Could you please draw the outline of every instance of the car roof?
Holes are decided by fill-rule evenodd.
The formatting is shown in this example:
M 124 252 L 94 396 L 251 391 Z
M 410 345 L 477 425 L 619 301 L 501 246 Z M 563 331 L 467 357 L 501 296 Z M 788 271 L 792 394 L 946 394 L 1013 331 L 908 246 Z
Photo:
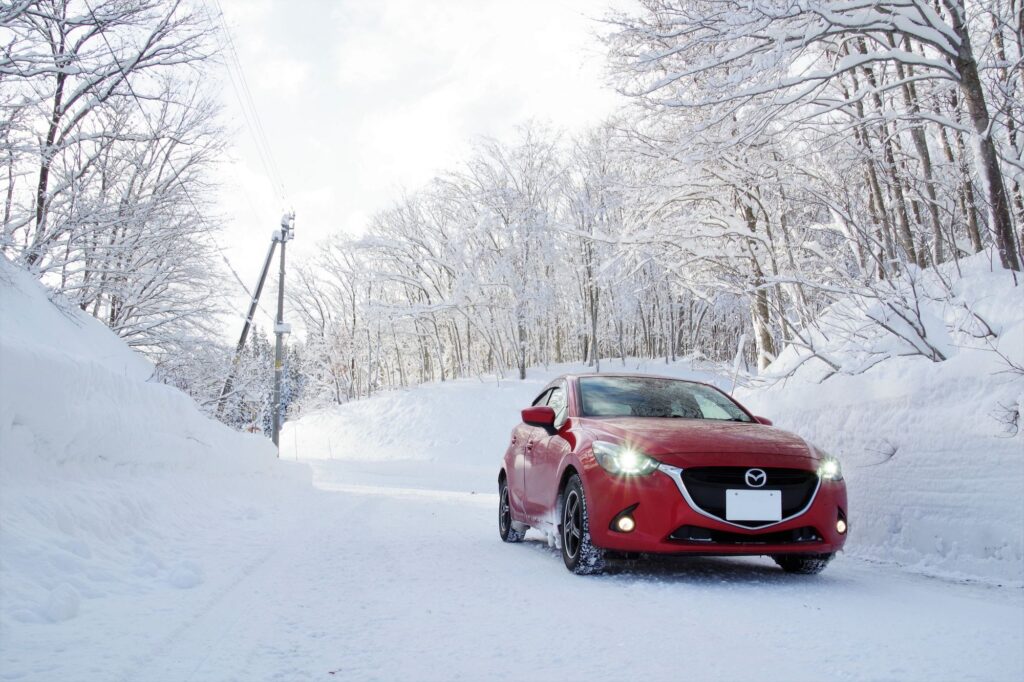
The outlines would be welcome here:
M 591 372 L 587 373 L 578 373 L 564 374 L 555 379 L 574 379 L 599 377 L 604 378 L 640 378 L 659 379 L 684 382 L 705 385 L 711 385 L 706 382 L 695 380 L 648 373 L 613 372 Z

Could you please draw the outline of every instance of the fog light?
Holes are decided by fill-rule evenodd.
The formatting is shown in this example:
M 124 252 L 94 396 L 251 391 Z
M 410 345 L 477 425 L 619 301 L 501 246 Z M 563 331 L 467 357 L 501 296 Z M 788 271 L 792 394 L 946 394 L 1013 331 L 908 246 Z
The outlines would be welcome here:
M 614 532 L 629 533 L 635 529 L 636 525 L 635 519 L 632 517 L 632 513 L 637 509 L 640 503 L 636 503 L 622 510 L 614 516 L 609 524 L 609 529 Z
M 847 522 L 841 518 L 837 520 L 836 529 L 839 534 L 845 534 L 847 530 Z

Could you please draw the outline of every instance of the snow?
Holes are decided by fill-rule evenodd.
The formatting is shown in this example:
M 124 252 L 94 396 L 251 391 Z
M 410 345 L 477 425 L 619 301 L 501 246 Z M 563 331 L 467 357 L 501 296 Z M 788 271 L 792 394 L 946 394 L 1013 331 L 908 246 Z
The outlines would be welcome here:
M 961 262 L 962 279 L 957 280 L 952 301 L 922 303 L 922 316 L 932 320 L 930 336 L 950 359 L 938 364 L 920 356 L 892 358 L 857 375 L 835 375 L 825 380 L 820 363 L 805 363 L 794 375 L 771 386 L 739 390 L 736 397 L 783 428 L 799 433 L 842 460 L 849 491 L 852 533 L 845 549 L 853 556 L 892 563 L 936 575 L 1024 585 L 1024 434 L 1008 430 L 1001 416 L 1024 405 L 1024 374 L 1012 371 L 1006 360 L 1024 368 L 1024 297 L 1008 272 L 990 266 L 984 254 Z M 767 372 L 781 375 L 801 361 L 790 347 Z M 994 342 L 978 338 L 980 324 L 965 311 L 970 310 L 1000 335 Z M 853 353 L 826 347 L 841 361 Z M 951 336 L 946 329 L 960 330 Z
M 957 443 L 997 447 L 979 416 L 987 403 L 961 414 L 939 399 L 948 365 L 898 364 L 900 372 L 834 378 L 820 385 L 799 380 L 746 397 L 760 410 L 825 442 L 829 399 L 879 422 L 874 436 L 901 439 L 896 456 L 874 469 L 909 507 L 889 546 L 882 541 L 892 503 L 875 519 L 884 491 L 845 449 L 852 508 L 850 549 L 818 577 L 786 575 L 764 558 L 692 558 L 613 565 L 610 575 L 585 579 L 566 572 L 556 550 L 532 530 L 519 546 L 499 542 L 495 473 L 517 414 L 553 375 L 582 366 L 531 368 L 527 381 L 461 380 L 388 393 L 309 415 L 285 426 L 281 462 L 264 439 L 232 432 L 202 416 L 182 393 L 148 381 L 149 368 L 103 328 L 77 313 L 57 311 L 36 284 L 0 260 L 0 664 L 2 679 L 174 680 L 553 679 L 826 679 L 973 680 L 1019 679 L 1024 672 L 1024 591 L 994 577 L 1013 575 L 1014 553 L 974 560 L 969 539 L 980 528 L 1013 531 L 1013 522 L 980 518 L 1020 504 L 1015 480 L 977 479 L 942 507 L 928 495 L 964 459 L 947 448 L 931 455 L 949 467 L 899 466 L 912 447 L 925 448 L 976 421 Z M 686 363 L 630 362 L 627 369 L 712 380 L 728 390 L 732 380 Z M 942 537 L 953 550 L 943 554 L 930 536 L 916 544 L 917 509 L 932 520 L 967 518 Z M 953 582 L 907 571 L 927 555 L 930 567 L 994 579 Z M 931 377 L 924 399 L 935 400 L 939 427 L 900 382 Z M 964 388 L 976 399 L 990 380 L 980 374 Z M 902 435 L 884 412 L 898 408 L 906 415 Z M 859 400 L 830 393 L 837 387 L 868 391 Z M 970 454 L 989 465 L 997 458 L 976 448 Z M 972 378 L 966 367 L 954 372 L 958 383 Z
M 67 623 L 65 648 L 102 652 L 119 630 L 131 625 L 122 619 L 96 623 L 95 617 L 116 602 L 150 598 L 172 603 L 179 592 L 202 586 L 208 574 L 226 570 L 216 546 L 203 553 L 195 536 L 196 528 L 223 534 L 224 544 L 257 530 L 257 521 L 283 491 L 308 489 L 308 470 L 276 462 L 274 449 L 262 438 L 235 432 L 201 414 L 191 399 L 173 388 L 151 381 L 152 366 L 92 317 L 53 305 L 35 280 L 0 257 L 0 585 L 0 673 L 5 677 L 48 677 L 57 670 L 69 671 L 68 662 L 45 652 L 62 638 L 48 628 Z M 101 656 L 77 661 L 79 677 L 106 670 Z
M 188 596 L 180 617 L 187 625 L 178 633 L 162 630 L 150 638 L 132 637 L 141 649 L 133 664 L 116 668 L 127 679 L 180 680 L 260 679 L 265 680 L 436 680 L 675 679 L 684 672 L 687 679 L 770 680 L 947 679 L 1010 680 L 1024 670 L 1020 594 L 1016 591 L 926 579 L 858 561 L 837 560 L 823 575 L 809 579 L 786 575 L 765 559 L 701 559 L 622 567 L 608 577 L 580 578 L 566 572 L 557 553 L 533 533 L 520 545 L 505 545 L 496 537 L 496 495 L 408 490 L 399 478 L 387 486 L 360 490 L 343 469 L 334 474 L 335 461 L 319 461 L 322 490 L 302 505 L 301 524 L 268 531 L 276 551 L 257 558 L 237 584 Z M 343 492 L 332 491 L 331 484 L 344 482 Z

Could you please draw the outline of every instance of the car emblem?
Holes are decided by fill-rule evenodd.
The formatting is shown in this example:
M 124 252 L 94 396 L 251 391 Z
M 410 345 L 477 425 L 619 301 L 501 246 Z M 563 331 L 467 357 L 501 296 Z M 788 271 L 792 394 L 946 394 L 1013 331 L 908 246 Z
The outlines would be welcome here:
M 746 471 L 745 476 L 745 482 L 750 487 L 763 487 L 767 481 L 767 476 L 765 471 L 754 468 Z

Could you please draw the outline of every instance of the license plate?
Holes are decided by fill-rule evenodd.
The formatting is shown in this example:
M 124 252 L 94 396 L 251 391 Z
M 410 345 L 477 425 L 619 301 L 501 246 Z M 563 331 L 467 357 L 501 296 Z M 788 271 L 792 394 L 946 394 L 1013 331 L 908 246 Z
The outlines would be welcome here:
M 726 494 L 726 519 L 732 521 L 781 521 L 781 491 L 771 490 L 739 490 L 727 489 Z

